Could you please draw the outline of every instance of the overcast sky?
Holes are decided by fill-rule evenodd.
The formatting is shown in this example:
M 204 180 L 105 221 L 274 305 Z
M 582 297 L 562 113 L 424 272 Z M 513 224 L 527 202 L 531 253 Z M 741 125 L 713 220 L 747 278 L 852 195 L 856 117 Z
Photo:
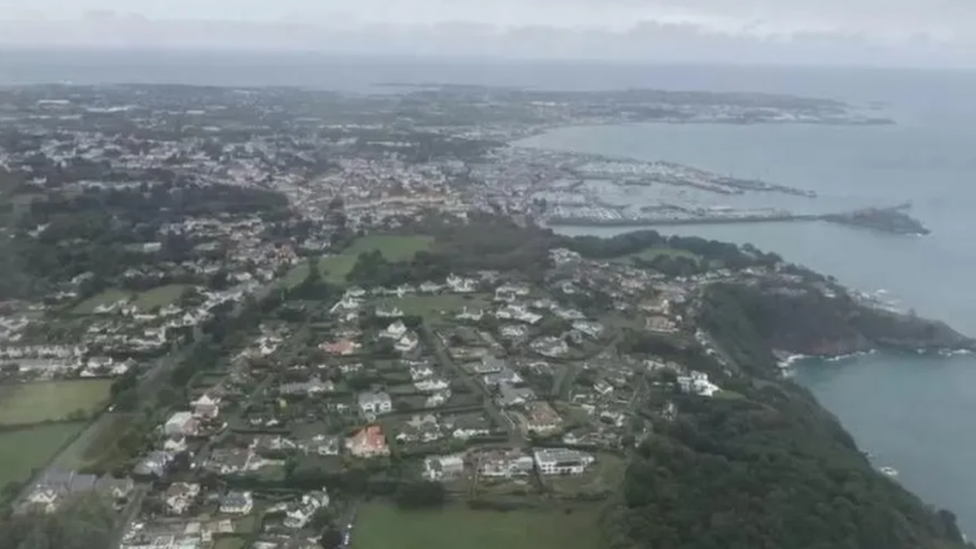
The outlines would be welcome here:
M 318 50 L 333 53 L 380 53 L 488 55 L 515 57 L 610 58 L 657 61 L 724 61 L 976 66 L 976 0 L 345 0 L 0 0 L 0 45 L 274 49 Z

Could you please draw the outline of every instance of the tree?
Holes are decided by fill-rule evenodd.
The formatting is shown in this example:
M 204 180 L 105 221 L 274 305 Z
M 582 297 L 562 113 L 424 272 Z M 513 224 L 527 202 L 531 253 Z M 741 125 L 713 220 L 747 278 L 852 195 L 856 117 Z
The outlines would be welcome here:
M 341 531 L 331 524 L 323 533 L 319 541 L 319 545 L 324 549 L 338 549 L 343 546 L 344 537 Z
M 309 522 L 309 527 L 316 531 L 320 531 L 329 526 L 333 520 L 334 514 L 329 507 L 325 506 L 326 507 L 319 507 L 312 516 Z
M 436 507 L 443 505 L 446 499 L 446 492 L 443 485 L 437 482 L 423 481 L 402 484 L 395 495 L 395 499 L 398 505 L 402 507 L 413 508 Z

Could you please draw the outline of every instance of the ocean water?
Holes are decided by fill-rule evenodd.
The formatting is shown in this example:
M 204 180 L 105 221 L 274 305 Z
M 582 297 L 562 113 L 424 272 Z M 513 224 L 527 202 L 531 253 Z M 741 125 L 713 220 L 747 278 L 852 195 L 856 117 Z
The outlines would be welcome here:
M 284 85 L 357 91 L 376 91 L 374 84 L 391 81 L 502 85 L 554 89 L 599 89 L 636 87 L 786 93 L 843 99 L 862 106 L 881 101 L 885 113 L 897 119 L 898 126 L 855 128 L 816 126 L 688 126 L 654 125 L 563 129 L 529 140 L 532 145 L 648 159 L 672 160 L 743 177 L 756 177 L 817 191 L 820 210 L 914 201 L 913 213 L 934 231 L 925 238 L 901 237 L 819 223 L 681 227 L 677 232 L 756 245 L 839 278 L 844 283 L 863 290 L 885 289 L 892 299 L 923 314 L 948 321 L 962 331 L 976 336 L 976 291 L 971 290 L 976 269 L 976 171 L 976 73 L 855 69 L 692 66 L 642 66 L 633 64 L 517 62 L 391 58 L 350 58 L 309 54 L 171 53 L 128 51 L 0 51 L 0 85 L 57 82 L 86 84 L 132 82 L 236 86 Z M 898 468 L 901 482 L 931 503 L 954 510 L 964 530 L 976 535 L 976 436 L 971 427 L 976 417 L 976 358 L 873 355 L 843 361 L 804 364 L 796 374 L 882 464 Z M 757 199 L 757 205 L 780 205 L 769 195 Z
M 845 284 L 866 291 L 879 291 L 904 309 L 914 308 L 919 314 L 945 320 L 964 333 L 976 335 L 976 295 L 972 284 L 976 270 L 976 224 L 971 217 L 976 208 L 976 133 L 964 122 L 918 112 L 901 125 L 877 127 L 680 125 L 647 125 L 566 128 L 524 141 L 525 145 L 639 158 L 672 160 L 743 177 L 754 177 L 816 191 L 821 195 L 806 209 L 841 210 L 862 206 L 913 202 L 912 213 L 934 232 L 926 237 L 899 236 L 817 222 L 773 224 L 715 225 L 662 230 L 760 246 L 837 278 Z M 798 367 L 796 379 L 811 388 L 824 405 L 840 418 L 864 450 L 870 452 L 879 466 L 896 467 L 901 482 L 928 502 L 956 512 L 963 530 L 976 534 L 976 436 L 972 429 L 976 415 L 976 356 L 958 356 L 941 358 L 877 354 L 834 362 L 805 362 Z M 756 205 L 778 205 L 799 199 L 763 195 L 750 198 Z M 613 234 L 619 230 L 579 229 L 566 232 Z

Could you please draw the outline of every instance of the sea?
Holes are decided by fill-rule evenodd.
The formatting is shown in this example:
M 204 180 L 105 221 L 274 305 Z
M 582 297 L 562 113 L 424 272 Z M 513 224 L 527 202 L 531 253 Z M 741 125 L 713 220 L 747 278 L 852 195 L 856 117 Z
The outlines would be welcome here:
M 897 125 L 883 126 L 654 124 L 563 128 L 525 140 L 520 145 L 683 163 L 739 177 L 756 178 L 818 192 L 816 200 L 760 194 L 742 198 L 759 206 L 801 207 L 826 211 L 912 202 L 912 214 L 933 231 L 926 237 L 899 236 L 817 222 L 670 228 L 664 231 L 752 244 L 835 277 L 853 288 L 876 294 L 900 308 L 947 321 L 963 333 L 976 334 L 976 192 L 976 73 L 925 70 L 644 65 L 603 63 L 527 62 L 457 59 L 362 58 L 299 54 L 0 51 L 0 84 L 72 82 L 81 84 L 135 82 L 237 86 L 284 85 L 352 91 L 376 91 L 380 82 L 483 84 L 554 89 L 656 88 L 783 93 L 841 99 L 897 120 Z M 826 407 L 836 414 L 878 465 L 896 468 L 899 481 L 930 503 L 956 512 L 962 531 L 976 534 L 976 360 L 971 356 L 920 356 L 909 354 L 871 354 L 834 361 L 800 361 L 794 378 L 809 387 Z M 565 228 L 570 233 L 612 234 L 620 230 Z

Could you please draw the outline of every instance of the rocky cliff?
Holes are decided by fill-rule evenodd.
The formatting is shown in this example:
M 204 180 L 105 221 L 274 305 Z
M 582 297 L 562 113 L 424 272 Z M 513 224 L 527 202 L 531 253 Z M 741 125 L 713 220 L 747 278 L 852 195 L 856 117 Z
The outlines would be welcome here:
M 706 299 L 713 302 L 732 301 L 747 316 L 758 333 L 770 348 L 808 355 L 836 356 L 877 349 L 900 350 L 976 350 L 976 340 L 961 334 L 942 322 L 884 310 L 857 300 L 842 292 L 825 292 L 813 285 L 776 283 L 767 283 L 758 285 L 717 285 L 708 289 Z

